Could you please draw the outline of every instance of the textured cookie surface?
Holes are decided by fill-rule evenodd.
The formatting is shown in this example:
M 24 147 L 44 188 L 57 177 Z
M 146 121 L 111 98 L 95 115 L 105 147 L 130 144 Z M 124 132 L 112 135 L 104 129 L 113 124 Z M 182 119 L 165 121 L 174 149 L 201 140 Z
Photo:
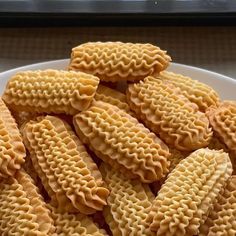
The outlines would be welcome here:
M 148 185 L 144 184 L 137 180 L 130 180 L 125 177 L 122 173 L 117 170 L 113 169 L 107 164 L 103 163 L 100 168 L 105 181 L 110 191 L 110 194 L 108 198 L 108 206 L 104 207 L 103 213 L 107 223 L 110 227 L 113 236 L 125 236 L 129 235 L 136 236 L 148 235 L 146 236 L 155 235 L 154 233 L 150 231 L 149 226 L 146 222 L 146 218 L 151 208 L 151 202 L 154 198 L 154 197 L 149 188 Z
M 13 176 L 16 171 L 20 169 L 20 165 L 24 163 L 25 151 L 21 136 L 16 123 L 10 112 L 0 97 L 0 177 L 6 178 L 9 176 Z
M 131 113 L 131 111 L 127 102 L 125 94 L 122 93 L 116 90 L 110 88 L 106 86 L 102 85 L 99 84 L 94 99 L 97 101 L 101 101 L 114 105 L 127 112 L 127 113 Z
M 55 227 L 56 227 L 56 235 L 61 236 L 88 236 L 86 235 L 95 236 L 100 236 L 107 235 L 105 231 L 97 227 L 90 218 L 84 215 L 80 214 L 75 214 L 63 213 L 59 212 L 56 208 L 50 205 L 48 205 L 48 207 L 51 211 L 51 217 L 53 218 Z
M 179 163 L 182 160 L 187 157 L 190 153 L 188 152 L 179 151 L 179 150 L 169 147 L 170 156 L 168 158 L 170 164 L 169 166 L 169 170 L 167 175 L 160 180 L 153 182 L 150 186 L 152 190 L 155 194 L 156 195 L 160 189 L 162 185 L 165 181 L 169 173 L 172 172 Z
M 227 185 L 224 189 L 219 195 L 213 209 L 210 213 L 206 221 L 202 227 L 199 235 L 203 236 L 206 235 L 212 236 L 217 235 L 225 236 L 232 235 L 236 235 L 236 176 L 234 175 L 228 180 Z
M 138 178 L 143 182 L 152 182 L 162 177 L 167 173 L 168 163 L 167 159 L 169 155 L 168 148 L 164 143 L 134 118 L 119 108 L 104 102 L 94 102 L 90 108 L 78 114 L 74 118 L 74 125 L 77 133 L 83 142 L 87 144 L 96 154 L 100 158 L 105 162 L 109 163 L 111 166 L 124 172 L 133 178 Z
M 116 42 L 90 42 L 78 46 L 72 49 L 71 60 L 69 66 L 69 70 L 74 70 L 83 71 L 98 76 L 101 80 L 105 81 L 109 81 L 113 82 L 122 80 L 135 81 L 142 79 L 148 75 L 159 72 L 163 70 L 168 66 L 171 59 L 166 53 L 166 52 L 155 46 L 150 44 L 139 44 Z
M 160 73 L 159 78 L 164 81 L 170 82 L 171 83 L 175 86 L 180 88 L 182 94 L 187 97 L 190 101 L 198 105 L 199 109 L 202 111 L 204 111 L 209 107 L 213 105 L 215 106 L 218 105 L 219 101 L 219 96 L 215 90 L 209 86 L 196 80 L 194 80 L 189 77 L 178 74 L 173 73 L 173 72 L 164 71 Z
M 209 127 L 209 122 L 205 114 L 198 111 L 198 108 L 196 104 L 192 103 L 185 97 L 181 94 L 179 89 L 157 78 L 155 78 L 150 76 L 136 84 L 130 84 L 127 90 L 127 94 L 128 102 L 132 110 L 134 110 L 137 116 L 145 123 L 148 128 L 158 135 L 159 135 L 162 140 L 179 150 L 191 151 L 202 147 L 206 147 L 208 144 L 212 135 L 211 129 Z
M 3 99 L 9 106 L 12 110 L 19 111 L 24 111 L 38 113 L 55 113 L 75 114 L 89 106 L 95 94 L 99 81 L 97 77 L 80 72 L 52 70 L 46 70 L 42 71 L 25 71 L 19 72 L 10 79 L 3 94 Z
M 15 178 L 11 177 L 7 179 L 0 182 L 0 235 L 5 236 L 13 235 L 20 236 L 24 235 L 29 236 L 42 236 L 51 235 L 54 233 L 55 229 L 53 225 L 53 221 L 46 206 L 42 198 L 38 193 L 37 187 L 33 183 L 33 181 L 28 174 L 23 171 L 18 171 L 15 176 Z
M 223 141 L 230 150 L 236 153 L 236 102 L 225 101 L 220 104 L 218 108 L 212 107 L 207 110 L 207 113 L 210 123 L 218 137 Z
M 228 154 L 221 151 L 212 150 L 205 148 L 207 149 L 199 149 L 180 162 L 173 171 L 169 174 L 167 179 L 161 188 L 156 198 L 153 203 L 152 209 L 148 217 L 147 221 L 150 225 L 151 230 L 156 231 L 156 235 L 171 235 L 175 236 L 192 235 L 197 235 L 199 228 L 205 221 L 209 212 L 216 200 L 219 193 L 232 173 L 232 166 Z
M 24 141 L 29 152 L 35 169 L 50 197 L 54 206 L 58 207 L 62 211 L 67 211 L 71 212 L 78 211 L 85 214 L 91 214 L 98 210 L 102 210 L 103 206 L 106 205 L 106 199 L 109 193 L 107 189 L 103 187 L 101 176 L 96 166 L 92 161 L 82 144 L 74 134 L 67 124 L 57 117 L 49 116 L 36 118 L 38 119 L 27 123 L 23 129 Z

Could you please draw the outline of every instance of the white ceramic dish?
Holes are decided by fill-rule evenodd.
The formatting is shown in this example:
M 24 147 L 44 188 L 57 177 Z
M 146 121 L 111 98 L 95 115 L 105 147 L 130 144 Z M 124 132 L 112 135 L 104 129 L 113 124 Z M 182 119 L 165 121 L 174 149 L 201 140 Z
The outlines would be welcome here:
M 206 70 L 190 66 L 174 63 L 173 62 L 167 70 L 178 73 L 189 76 L 194 79 L 196 79 L 209 85 L 213 87 L 217 91 L 221 98 L 221 99 L 236 100 L 236 78 L 235 80 L 229 77 L 216 73 Z M 20 67 L 0 73 L 0 96 L 3 92 L 9 78 L 17 72 L 20 71 L 27 70 L 50 69 L 48 68 L 55 69 L 65 69 L 69 63 L 69 59 L 64 59 L 58 60 L 34 64 Z

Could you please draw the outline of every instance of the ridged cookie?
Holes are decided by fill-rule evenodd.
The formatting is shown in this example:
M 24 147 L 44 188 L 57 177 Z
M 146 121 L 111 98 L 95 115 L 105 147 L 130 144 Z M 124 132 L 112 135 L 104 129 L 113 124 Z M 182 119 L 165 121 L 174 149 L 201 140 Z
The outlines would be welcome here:
M 152 182 L 161 178 L 168 172 L 168 163 L 167 159 L 169 155 L 168 148 L 164 143 L 134 118 L 124 111 L 115 106 L 102 102 L 94 102 L 90 108 L 74 116 L 74 125 L 77 133 L 81 140 L 91 148 L 99 158 L 108 163 L 115 168 L 127 174 L 131 178 L 138 178 L 143 182 Z
M 153 182 L 150 186 L 155 195 L 157 194 L 160 189 L 162 185 L 165 181 L 169 173 L 173 170 L 174 170 L 177 165 L 178 165 L 180 161 L 187 157 L 190 153 L 186 152 L 180 151 L 176 149 L 169 147 L 169 149 L 170 155 L 168 159 L 170 163 L 169 168 L 168 174 L 160 180 L 158 181 Z
M 219 96 L 215 90 L 206 84 L 202 83 L 197 80 L 193 80 L 192 78 L 171 72 L 167 71 L 164 71 L 160 73 L 159 78 L 164 81 L 172 83 L 176 87 L 180 88 L 182 94 L 187 97 L 190 101 L 198 105 L 199 109 L 202 111 L 204 111 L 209 107 L 213 105 L 216 106 L 219 104 Z
M 210 123 L 213 128 L 213 129 L 216 134 L 224 143 L 229 149 L 235 153 L 236 153 L 236 102 L 225 101 L 220 104 L 218 108 L 214 107 L 209 108 L 207 111 L 207 115 L 209 119 Z
M 149 226 L 146 222 L 146 218 L 151 208 L 152 202 L 151 202 L 154 198 L 152 193 L 147 184 L 142 184 L 140 181 L 127 179 L 122 173 L 114 169 L 107 164 L 103 163 L 100 167 L 101 172 L 107 185 L 110 192 L 108 199 L 108 206 L 105 207 L 103 211 L 104 216 L 107 223 L 110 227 L 113 236 L 138 236 L 147 235 L 145 236 L 156 235 L 150 231 Z
M 179 89 L 168 83 L 156 78 L 149 76 L 138 83 L 129 85 L 127 91 L 127 96 L 130 107 L 136 114 L 146 125 L 151 130 L 158 135 L 163 141 L 179 150 L 187 151 L 191 151 L 202 147 L 206 147 L 210 141 L 212 135 L 212 131 L 209 127 L 209 122 L 205 114 L 199 111 L 197 105 L 191 102 L 181 94 Z
M 227 185 L 222 192 L 218 197 L 213 209 L 210 213 L 205 223 L 201 228 L 200 233 L 199 235 L 202 236 L 206 235 L 213 236 L 217 235 L 221 236 L 225 236 L 236 235 L 236 176 L 234 175 L 228 180 Z
M 74 115 L 80 111 L 86 109 L 90 104 L 95 94 L 99 81 L 97 77 L 80 72 L 71 72 L 59 70 L 55 70 L 47 69 L 49 70 L 27 71 L 23 71 L 16 74 L 9 80 L 3 95 L 3 99 L 13 111 L 25 111 L 35 113 L 62 113 Z
M 103 229 L 99 229 L 93 221 L 87 216 L 80 214 L 75 214 L 63 213 L 59 212 L 56 208 L 48 204 L 48 207 L 51 211 L 51 216 L 54 221 L 54 224 L 56 228 L 56 235 L 61 236 L 103 236 L 108 234 Z
M 92 74 L 98 76 L 101 80 L 114 82 L 122 80 L 137 81 L 145 77 L 154 73 L 158 73 L 166 68 L 171 60 L 170 56 L 166 55 L 166 51 L 161 50 L 159 47 L 149 44 L 113 42 L 90 42 L 78 46 L 72 49 L 71 60 L 69 66 L 69 70 L 76 70 L 81 71 Z
M 29 153 L 28 153 L 25 159 L 25 161 L 23 165 L 22 166 L 25 171 L 33 180 L 35 184 L 39 190 L 39 192 L 44 198 L 44 199 L 48 200 L 50 199 L 43 185 L 41 180 L 38 175 L 36 170 L 35 169 L 30 156 Z
M 74 212 L 79 211 L 85 214 L 91 214 L 98 210 L 102 210 L 103 206 L 106 205 L 106 199 L 109 193 L 109 191 L 103 186 L 103 182 L 100 174 L 96 166 L 86 151 L 82 144 L 74 134 L 67 124 L 57 117 L 49 116 L 36 118 L 38 119 L 27 123 L 23 129 L 24 141 L 26 146 L 29 151 L 34 167 L 44 186 L 52 200 L 51 203 L 62 211 Z
M 222 151 L 211 150 L 206 148 L 197 150 L 179 163 L 173 171 L 169 174 L 167 179 L 161 188 L 154 202 L 147 220 L 150 225 L 151 230 L 156 231 L 156 235 L 175 236 L 180 236 L 197 235 L 200 227 L 205 221 L 208 215 L 209 211 L 213 206 L 221 190 L 225 185 L 225 183 L 229 178 L 232 172 L 232 166 L 228 154 Z
M 94 99 L 97 101 L 101 101 L 114 105 L 127 112 L 128 113 L 132 113 L 127 102 L 125 94 L 122 93 L 116 90 L 110 88 L 103 85 L 99 84 Z
M 18 171 L 14 177 L 10 177 L 0 182 L 0 235 L 5 236 L 13 235 L 20 236 L 40 236 L 53 235 L 55 228 L 53 225 L 53 221 L 47 208 L 41 196 L 39 195 L 38 190 L 30 176 L 23 171 Z
M 23 144 L 21 136 L 16 123 L 10 112 L 0 97 L 0 153 L 0 177 L 6 178 L 15 174 L 16 170 L 19 170 L 21 166 L 24 162 L 24 158 L 26 154 L 25 148 Z

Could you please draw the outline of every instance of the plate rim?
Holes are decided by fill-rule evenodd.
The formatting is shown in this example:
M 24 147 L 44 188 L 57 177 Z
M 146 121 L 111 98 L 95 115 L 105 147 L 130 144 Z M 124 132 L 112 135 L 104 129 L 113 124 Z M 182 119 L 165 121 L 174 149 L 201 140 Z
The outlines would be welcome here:
M 169 64 L 175 66 L 183 67 L 187 69 L 198 71 L 205 73 L 211 74 L 213 76 L 219 77 L 223 77 L 224 79 L 229 81 L 235 84 L 236 86 L 236 79 L 233 79 L 233 78 L 220 73 L 194 66 L 180 63 L 172 62 Z M 3 75 L 9 73 L 14 73 L 14 71 L 23 70 L 24 70 L 30 67 L 39 66 L 44 66 L 50 63 L 60 63 L 66 61 L 68 61 L 69 63 L 70 58 L 63 58 L 65 59 L 60 59 L 54 60 L 44 61 L 36 63 L 23 65 L 24 66 L 17 67 L 4 71 L 0 72 L 0 79 L 1 81 L 1 76 L 5 76 Z M 170 67 L 167 67 L 167 71 L 168 69 Z

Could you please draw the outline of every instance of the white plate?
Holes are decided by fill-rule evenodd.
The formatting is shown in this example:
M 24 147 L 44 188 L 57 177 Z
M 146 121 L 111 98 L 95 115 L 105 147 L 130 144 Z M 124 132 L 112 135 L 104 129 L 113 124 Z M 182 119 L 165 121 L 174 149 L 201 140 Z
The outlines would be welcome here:
M 236 80 L 226 76 L 216 73 L 202 69 L 190 66 L 174 63 L 172 63 L 168 70 L 174 72 L 189 76 L 194 79 L 196 79 L 209 85 L 215 89 L 218 93 L 220 95 L 221 99 L 236 100 Z M 45 62 L 25 66 L 10 70 L 0 73 L 0 94 L 3 94 L 4 89 L 9 78 L 17 72 L 25 70 L 29 70 L 48 69 L 48 68 L 55 69 L 66 69 L 69 63 L 69 59 L 58 60 Z

